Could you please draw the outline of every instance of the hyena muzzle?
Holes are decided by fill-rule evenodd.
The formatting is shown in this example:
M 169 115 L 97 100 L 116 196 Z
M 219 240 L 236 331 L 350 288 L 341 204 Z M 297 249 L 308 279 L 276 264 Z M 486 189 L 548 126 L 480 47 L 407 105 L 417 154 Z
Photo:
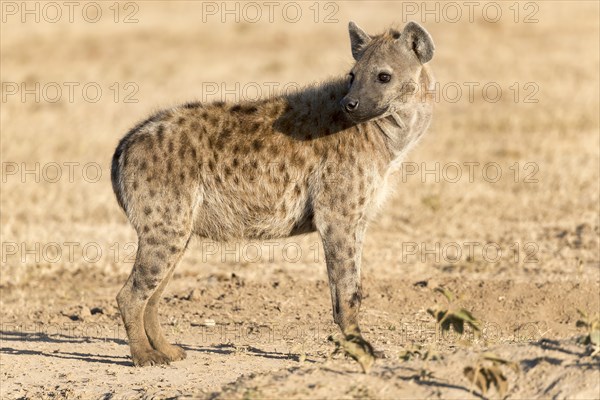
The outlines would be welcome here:
M 260 100 L 229 104 L 218 102 L 208 104 L 192 103 L 159 112 L 134 127 L 119 143 L 112 161 L 112 183 L 118 201 L 138 234 L 138 249 L 132 273 L 116 298 L 128 336 L 134 366 L 162 364 L 185 358 L 184 349 L 168 343 L 160 327 L 157 310 L 162 293 L 193 235 L 219 241 L 283 238 L 316 231 L 322 239 L 330 286 L 334 319 L 342 331 L 344 348 L 367 372 L 374 361 L 374 349 L 362 336 L 357 319 L 362 297 L 360 278 L 361 251 L 366 228 L 384 198 L 389 174 L 398 168 L 403 156 L 421 137 L 429 125 L 432 107 L 431 90 L 433 79 L 426 64 L 432 58 L 434 47 L 430 35 L 418 24 L 410 22 L 401 30 L 392 29 L 371 37 L 351 22 L 349 26 L 352 54 L 356 62 L 347 76 L 333 79 L 297 91 Z

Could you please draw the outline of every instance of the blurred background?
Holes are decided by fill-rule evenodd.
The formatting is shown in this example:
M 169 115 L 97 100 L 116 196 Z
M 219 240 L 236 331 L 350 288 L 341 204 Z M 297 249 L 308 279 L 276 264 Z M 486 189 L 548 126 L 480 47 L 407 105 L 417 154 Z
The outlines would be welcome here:
M 3 2 L 2 47 L 2 241 L 34 243 L 95 242 L 107 250 L 113 242 L 136 241 L 115 201 L 110 184 L 109 163 L 118 139 L 151 112 L 192 100 L 209 101 L 250 99 L 346 73 L 352 65 L 347 28 L 351 19 L 372 35 L 412 19 L 423 24 L 435 39 L 436 53 L 431 65 L 439 82 L 434 121 L 429 135 L 406 161 L 411 165 L 398 175 L 400 183 L 368 238 L 390 252 L 388 263 L 394 263 L 395 246 L 400 242 L 493 241 L 506 244 L 536 241 L 541 261 L 530 267 L 549 273 L 576 267 L 580 258 L 586 267 L 597 266 L 597 253 L 562 248 L 559 233 L 587 233 L 594 244 L 598 234 L 598 34 L 597 3 L 591 2 L 518 3 L 514 6 L 494 2 L 458 7 L 442 3 L 381 2 L 278 3 L 272 6 L 232 3 L 178 1 L 172 2 L 79 3 L 71 7 L 34 3 L 27 10 L 19 3 Z M 17 282 L 32 269 L 37 273 L 59 267 L 27 256 L 24 264 L 19 253 L 4 258 L 2 283 Z M 399 262 L 393 269 L 405 273 L 421 264 L 419 257 L 407 266 Z M 103 257 L 93 268 L 109 267 L 109 258 Z

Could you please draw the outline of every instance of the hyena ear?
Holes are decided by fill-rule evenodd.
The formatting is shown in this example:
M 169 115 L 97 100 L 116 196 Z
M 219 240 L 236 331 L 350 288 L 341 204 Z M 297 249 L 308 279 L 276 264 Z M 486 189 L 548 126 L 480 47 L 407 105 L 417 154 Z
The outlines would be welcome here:
M 417 57 L 422 64 L 429 62 L 432 58 L 434 53 L 434 44 L 432 38 L 426 30 L 416 22 L 410 21 L 405 26 L 401 35 L 401 40 L 403 39 L 410 49 L 414 51 Z
M 355 24 L 354 22 L 350 21 L 349 24 L 349 30 L 351 45 L 352 54 L 355 60 L 358 60 L 365 48 L 371 40 L 371 37 Z

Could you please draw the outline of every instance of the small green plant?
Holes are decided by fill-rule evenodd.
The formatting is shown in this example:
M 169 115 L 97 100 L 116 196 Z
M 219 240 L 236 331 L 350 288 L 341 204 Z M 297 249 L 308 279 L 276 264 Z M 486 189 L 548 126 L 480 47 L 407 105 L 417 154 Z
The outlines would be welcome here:
M 501 398 L 503 399 L 509 387 L 507 378 L 502 368 L 507 367 L 518 373 L 520 369 L 517 363 L 501 358 L 495 354 L 491 353 L 483 353 L 478 359 L 474 366 L 468 366 L 464 368 L 463 372 L 465 376 L 469 381 L 471 385 L 470 391 L 472 392 L 475 385 L 484 397 L 493 386 Z
M 463 334 L 465 324 L 471 327 L 474 331 L 479 332 L 481 330 L 479 321 L 466 309 L 457 307 L 454 305 L 455 295 L 449 290 L 443 287 L 439 287 L 433 290 L 444 295 L 448 302 L 448 309 L 441 309 L 433 308 L 426 311 L 435 318 L 442 331 L 449 331 L 451 327 L 459 334 Z
M 587 313 L 579 309 L 577 310 L 581 317 L 581 319 L 576 322 L 576 326 L 580 328 L 586 328 L 587 334 L 581 338 L 580 338 L 579 342 L 582 344 L 591 346 L 592 350 L 591 355 L 593 357 L 600 355 L 600 318 L 597 314 L 595 317 L 592 317 Z

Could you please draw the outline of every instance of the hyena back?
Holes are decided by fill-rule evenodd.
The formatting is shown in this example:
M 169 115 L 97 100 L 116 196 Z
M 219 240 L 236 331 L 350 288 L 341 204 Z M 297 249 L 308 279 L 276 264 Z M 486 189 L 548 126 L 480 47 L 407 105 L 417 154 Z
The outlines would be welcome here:
M 117 298 L 128 336 L 134 366 L 162 364 L 185 358 L 184 350 L 167 342 L 158 323 L 157 307 L 163 291 L 193 235 L 220 241 L 239 239 L 274 239 L 317 231 L 322 239 L 330 284 L 334 319 L 344 335 L 344 346 L 367 372 L 374 360 L 373 349 L 360 333 L 358 314 L 361 301 L 360 267 L 362 244 L 367 224 L 385 196 L 388 177 L 411 146 L 417 142 L 429 125 L 432 105 L 427 93 L 433 82 L 426 63 L 433 57 L 433 43 L 428 33 L 416 23 L 408 23 L 402 31 L 391 29 L 380 35 L 370 36 L 350 22 L 351 49 L 356 62 L 348 77 L 334 79 L 292 93 L 261 100 L 230 105 L 220 102 L 204 105 L 192 103 L 160 112 L 134 127 L 119 143 L 112 161 L 112 182 L 118 201 L 137 232 L 139 243 L 133 271 Z

